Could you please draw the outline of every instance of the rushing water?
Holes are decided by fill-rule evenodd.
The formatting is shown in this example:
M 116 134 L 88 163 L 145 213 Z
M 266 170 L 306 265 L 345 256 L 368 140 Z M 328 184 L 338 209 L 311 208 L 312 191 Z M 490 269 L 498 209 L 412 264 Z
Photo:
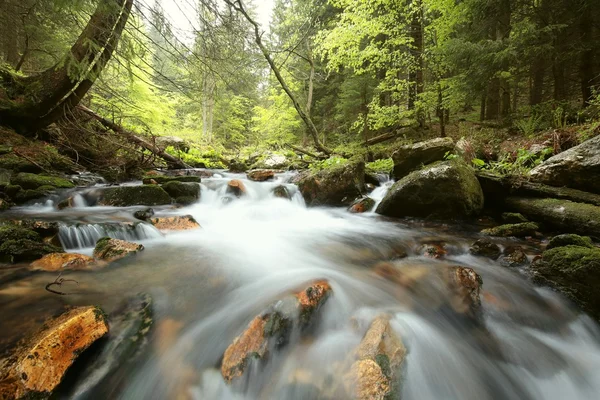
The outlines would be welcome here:
M 203 228 L 164 235 L 146 224 L 135 224 L 131 214 L 139 208 L 86 207 L 83 201 L 75 208 L 56 212 L 46 205 L 20 209 L 18 213 L 62 222 L 60 238 L 66 248 L 90 254 L 94 240 L 104 235 L 140 241 L 146 248 L 141 254 L 96 272 L 67 274 L 80 283 L 66 296 L 55 296 L 42 289 L 56 275 L 36 274 L 0 286 L 0 305 L 3 317 L 0 344 L 9 343 L 67 305 L 100 304 L 110 315 L 127 298 L 142 292 L 152 296 L 154 323 L 147 342 L 137 357 L 107 361 L 95 359 L 99 366 L 90 370 L 93 360 L 79 360 L 60 390 L 59 398 L 118 399 L 323 399 L 311 388 L 323 386 L 360 341 L 371 320 L 383 311 L 392 315 L 391 325 L 409 351 L 402 371 L 402 400 L 538 399 L 542 400 L 597 399 L 600 393 L 600 330 L 590 318 L 577 312 L 562 297 L 547 289 L 534 287 L 521 272 L 501 267 L 497 262 L 468 255 L 468 246 L 477 236 L 475 226 L 425 225 L 415 221 L 386 220 L 373 213 L 351 214 L 344 209 L 306 207 L 295 185 L 287 183 L 291 174 L 280 174 L 275 182 L 257 183 L 243 180 L 249 193 L 241 199 L 228 198 L 225 186 L 230 179 L 243 176 L 223 173 L 202 181 L 200 202 L 184 208 L 157 207 L 157 215 L 193 215 Z M 276 300 L 316 279 L 328 279 L 334 292 L 322 309 L 319 323 L 309 337 L 293 340 L 288 346 L 271 355 L 265 365 L 250 370 L 243 384 L 226 385 L 218 369 L 223 352 L 254 316 Z M 373 273 L 372 265 L 393 258 L 399 247 L 409 256 L 395 261 L 399 268 L 444 268 L 451 265 L 471 266 L 483 277 L 483 324 L 473 324 L 435 305 L 436 289 L 404 291 Z M 424 243 L 445 243 L 449 253 L 442 261 L 422 257 L 419 247 Z M 275 198 L 270 190 L 282 183 L 287 186 L 293 200 Z M 371 194 L 379 202 L 391 182 L 385 182 Z M 121 333 L 117 324 L 101 345 L 106 346 Z M 522 243 L 532 257 L 537 251 L 535 244 Z

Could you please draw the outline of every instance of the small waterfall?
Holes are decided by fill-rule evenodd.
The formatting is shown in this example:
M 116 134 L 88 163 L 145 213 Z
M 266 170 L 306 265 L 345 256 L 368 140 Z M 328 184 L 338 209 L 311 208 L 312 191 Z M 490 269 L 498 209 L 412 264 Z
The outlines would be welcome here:
M 381 184 L 372 191 L 368 196 L 375 200 L 375 204 L 372 210 L 374 212 L 385 196 L 391 187 L 395 182 L 394 180 L 389 177 L 385 175 L 381 175 L 377 177 L 383 179 L 380 179 Z
M 112 238 L 133 241 L 157 238 L 163 236 L 158 230 L 149 224 L 141 223 L 127 225 L 125 224 L 93 224 L 71 225 L 61 225 L 59 229 L 59 238 L 61 243 L 65 249 L 80 249 L 94 246 L 98 239 L 108 236 Z

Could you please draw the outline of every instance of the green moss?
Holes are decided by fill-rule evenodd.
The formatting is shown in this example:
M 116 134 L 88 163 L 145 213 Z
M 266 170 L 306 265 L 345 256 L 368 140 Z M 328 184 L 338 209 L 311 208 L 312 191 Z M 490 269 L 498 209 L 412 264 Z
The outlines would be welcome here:
M 54 253 L 62 253 L 63 249 L 55 246 L 40 242 L 24 239 L 26 240 L 15 240 L 11 239 L 5 241 L 0 244 L 0 258 L 9 262 L 21 262 L 37 260 L 47 254 Z
M 521 214 L 519 213 L 506 212 L 501 215 L 502 221 L 506 224 L 513 224 L 529 222 L 528 219 Z
M 60 177 L 34 174 L 30 173 L 19 173 L 11 178 L 11 184 L 18 185 L 25 189 L 37 189 L 43 186 L 51 186 L 57 188 L 73 188 L 75 185 L 69 180 Z
M 539 227 L 536 223 L 530 222 L 514 224 L 506 224 L 502 225 L 492 228 L 482 230 L 482 234 L 490 236 L 507 237 L 519 237 L 534 236 L 539 229 Z
M 6 185 L 4 189 L 4 193 L 6 193 L 9 197 L 14 198 L 14 197 L 18 192 L 22 190 L 21 186 L 15 185 Z
M 166 183 L 161 186 L 170 196 L 174 198 L 185 197 L 191 197 L 197 199 L 199 198 L 200 189 L 200 185 L 198 183 L 188 182 L 171 181 Z
M 187 205 L 194 204 L 198 199 L 197 197 L 187 196 L 179 196 L 181 197 L 177 197 L 175 200 L 176 203 L 182 205 Z
M 164 184 L 170 182 L 191 182 L 200 183 L 202 179 L 198 176 L 177 176 L 155 175 L 144 176 L 142 180 L 144 184 L 151 184 L 153 181 L 159 184 Z
M 25 228 L 13 225 L 4 225 L 0 227 L 0 243 L 9 240 L 22 240 L 41 241 L 40 235 L 32 230 Z
M 29 161 L 14 154 L 5 154 L 0 156 L 0 168 L 10 170 L 16 172 L 29 172 L 34 173 L 43 171 L 40 167 L 34 164 Z
M 308 205 L 326 205 L 333 206 L 350 205 L 357 197 L 361 197 L 366 191 L 364 179 L 365 173 L 364 161 L 363 162 L 347 163 L 335 164 L 319 171 L 311 171 L 307 173 L 299 180 L 298 185 L 299 189 Z
M 39 187 L 36 189 L 38 190 L 47 192 L 56 190 L 56 187 L 49 185 L 43 185 Z
M 37 190 L 27 189 L 25 190 L 19 191 L 13 198 L 16 204 L 22 204 L 32 200 L 39 199 L 43 197 L 47 194 L 45 191 Z
M 586 236 L 581 236 L 574 234 L 562 234 L 564 235 L 559 235 L 552 238 L 546 248 L 548 250 L 559 247 L 567 246 L 571 245 L 583 247 L 592 248 L 593 244 L 591 238 Z
M 103 190 L 103 195 L 99 203 L 102 205 L 117 206 L 121 206 L 146 205 L 150 206 L 171 204 L 171 199 L 168 193 L 163 189 L 156 185 L 144 185 L 142 186 L 127 186 L 110 188 Z
M 11 153 L 13 150 L 14 149 L 10 146 L 8 146 L 0 145 L 0 155 L 3 155 Z
M 593 248 L 570 245 L 549 249 L 543 253 L 543 262 L 548 263 L 549 267 L 556 273 L 566 274 L 571 277 L 578 276 L 583 279 L 592 278 L 590 271 L 600 279 L 600 248 Z

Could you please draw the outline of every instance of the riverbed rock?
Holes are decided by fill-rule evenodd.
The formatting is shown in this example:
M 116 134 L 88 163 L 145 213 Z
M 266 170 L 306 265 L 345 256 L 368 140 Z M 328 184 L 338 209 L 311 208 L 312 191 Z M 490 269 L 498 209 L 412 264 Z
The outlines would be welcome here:
M 20 226 L 12 225 L 2 225 L 0 228 L 0 259 L 7 263 L 28 262 L 33 261 L 40 258 L 46 254 L 63 252 L 62 248 L 45 243 L 37 232 Z
M 574 234 L 562 234 L 553 237 L 546 247 L 546 251 L 554 248 L 566 246 L 571 245 L 590 248 L 594 247 L 591 238 L 586 236 L 581 236 Z
M 524 222 L 526 223 L 510 224 L 506 224 L 491 228 L 488 228 L 481 231 L 482 234 L 490 236 L 503 237 L 520 237 L 535 236 L 536 232 L 539 230 L 539 226 L 535 223 L 531 222 Z
M 97 240 L 93 253 L 94 258 L 104 261 L 109 262 L 115 261 L 132 255 L 144 250 L 144 246 L 140 244 L 129 242 L 122 240 L 105 237 Z
M 506 224 L 514 224 L 530 222 L 526 217 L 519 213 L 506 212 L 501 214 L 501 218 L 503 223 Z
M 39 259 L 31 263 L 30 268 L 33 270 L 51 272 L 73 270 L 89 270 L 102 265 L 102 263 L 98 263 L 91 257 L 82 254 L 72 253 L 52 253 L 46 255 Z
M 506 206 L 511 209 L 518 211 L 522 213 L 531 219 L 542 223 L 546 226 L 569 232 L 600 237 L 600 207 L 589 204 L 578 203 L 570 201 L 547 198 L 545 199 L 537 198 L 510 197 L 506 199 Z
M 467 316 L 473 319 L 477 319 L 481 311 L 481 287 L 483 283 L 481 276 L 475 272 L 472 268 L 459 266 L 454 266 L 442 270 L 446 281 L 450 290 L 451 297 L 450 302 L 452 308 L 454 312 Z
M 283 185 L 279 185 L 274 188 L 273 189 L 273 195 L 278 198 L 282 198 L 290 200 L 291 198 L 291 194 L 290 194 L 288 189 Z
M 357 400 L 386 399 L 398 398 L 400 392 L 400 378 L 402 365 L 405 360 L 407 351 L 399 336 L 394 332 L 389 323 L 390 317 L 386 315 L 380 315 L 374 319 L 355 352 L 355 361 L 352 365 L 349 373 L 345 375 L 346 391 L 350 397 Z
M 146 209 L 135 211 L 133 215 L 135 218 L 141 220 L 146 221 L 151 218 L 155 214 L 153 209 L 151 208 L 146 208 Z
M 200 196 L 200 184 L 192 182 L 184 182 L 173 181 L 165 183 L 162 187 L 171 197 L 175 199 L 183 197 L 191 197 L 197 200 Z
M 255 169 L 257 170 L 252 170 L 246 173 L 247 178 L 253 181 L 261 182 L 273 179 L 275 175 L 275 171 L 274 170 L 264 169 Z
M 108 188 L 103 190 L 98 205 L 123 207 L 137 205 L 146 205 L 151 206 L 171 204 L 171 198 L 167 192 L 161 187 L 154 185 L 144 185 L 140 186 L 127 186 Z
M 183 216 L 163 217 L 151 218 L 149 222 L 160 231 L 178 231 L 194 229 L 200 228 L 200 226 L 196 220 L 190 215 L 185 215 Z
M 227 192 L 237 197 L 241 197 L 241 196 L 246 194 L 247 190 L 244 184 L 241 180 L 235 179 L 232 180 L 228 182 Z
M 523 250 L 520 246 L 507 246 L 504 250 L 501 258 L 500 259 L 500 264 L 506 267 L 520 267 L 528 264 L 528 260 L 527 256 Z
M 308 206 L 336 206 L 349 205 L 357 198 L 362 196 L 366 191 L 364 179 L 365 171 L 365 166 L 364 162 L 353 162 L 325 169 L 317 172 L 313 171 L 307 172 L 298 182 L 298 187 Z
M 19 220 L 12 220 L 11 224 L 33 231 L 37 233 L 42 237 L 46 237 L 54 235 L 59 232 L 59 224 L 56 222 L 47 221 L 43 220 L 25 219 Z
M 530 171 L 529 176 L 533 181 L 542 183 L 553 186 L 565 186 L 586 191 L 600 194 L 600 136 L 597 136 L 584 142 L 577 146 L 567 150 L 552 157 Z
M 392 156 L 394 163 L 393 175 L 397 180 L 420 168 L 424 165 L 430 164 L 434 162 L 443 160 L 446 154 L 454 151 L 454 142 L 450 137 L 438 138 L 403 146 L 393 153 Z
M 586 311 L 591 313 L 596 319 L 600 319 L 600 277 L 600 248 L 594 247 L 585 247 L 569 245 L 550 249 L 544 252 L 541 260 L 532 263 L 531 268 L 534 273 L 534 279 L 537 283 L 549 285 L 559 290 Z
M 369 197 L 364 197 L 362 198 L 357 200 L 349 207 L 348 211 L 351 213 L 362 213 L 370 211 L 375 205 L 375 200 Z
M 444 257 L 448 253 L 443 243 L 427 243 L 429 244 L 424 244 L 419 248 L 418 253 L 426 257 L 434 259 L 439 259 Z
M 242 173 L 247 171 L 248 170 L 248 166 L 243 162 L 239 160 L 231 160 L 228 167 L 229 172 L 234 173 Z
M 317 312 L 327 300 L 331 293 L 331 286 L 325 281 L 315 281 L 303 290 L 298 292 L 293 297 L 287 297 L 273 304 L 264 312 L 253 319 L 241 335 L 235 338 L 231 345 L 225 351 L 221 366 L 221 373 L 225 381 L 229 383 L 243 375 L 251 363 L 263 360 L 269 352 L 281 348 L 287 344 L 293 329 L 305 330 L 313 324 L 317 316 Z
M 441 219 L 457 219 L 473 217 L 479 214 L 482 210 L 484 201 L 482 189 L 471 167 L 458 160 L 452 160 L 432 164 L 409 174 L 394 184 L 376 209 L 377 213 L 392 217 L 415 217 Z
M 164 184 L 170 182 L 195 183 L 201 183 L 201 177 L 194 175 L 175 176 L 165 175 L 146 175 L 142 180 L 143 184 Z
M 64 178 L 53 176 L 45 175 L 41 175 L 29 173 L 22 172 L 15 175 L 11 178 L 11 184 L 20 186 L 24 189 L 28 189 L 33 190 L 37 189 L 43 186 L 50 186 L 56 188 L 72 188 L 76 186 L 69 180 Z
M 501 253 L 500 247 L 488 239 L 479 239 L 470 246 L 469 252 L 474 255 L 485 257 L 495 260 L 499 258 Z
M 48 398 L 61 381 L 67 370 L 81 353 L 97 340 L 105 335 L 109 328 L 102 310 L 94 306 L 75 308 L 46 323 L 41 331 L 28 340 L 11 355 L 8 359 L 4 360 L 0 382 L 0 396 L 3 400 L 16 399 L 29 399 Z

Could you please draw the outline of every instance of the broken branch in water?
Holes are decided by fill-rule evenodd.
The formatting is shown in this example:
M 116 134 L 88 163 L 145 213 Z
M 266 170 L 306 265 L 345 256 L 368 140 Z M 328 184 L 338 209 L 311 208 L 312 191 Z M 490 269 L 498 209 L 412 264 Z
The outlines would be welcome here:
M 50 288 L 50 287 L 54 285 L 61 286 L 65 282 L 74 282 L 78 285 L 79 285 L 78 281 L 71 279 L 69 279 L 61 278 L 62 274 L 62 271 L 55 280 L 55 281 L 49 283 L 45 286 L 45 290 L 46 290 L 52 293 L 60 295 L 66 295 L 69 293 L 66 293 L 54 290 Z

